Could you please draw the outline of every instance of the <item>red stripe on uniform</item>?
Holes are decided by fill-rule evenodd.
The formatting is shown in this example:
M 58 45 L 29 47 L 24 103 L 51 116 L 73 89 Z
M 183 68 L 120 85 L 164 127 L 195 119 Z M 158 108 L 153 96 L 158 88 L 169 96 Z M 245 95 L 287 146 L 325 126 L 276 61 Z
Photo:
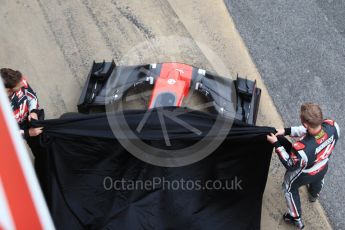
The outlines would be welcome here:
M 287 158 L 286 160 L 283 155 L 283 154 L 279 148 L 276 148 L 276 150 L 283 160 L 284 159 L 286 162 Z
M 309 175 L 313 176 L 314 175 L 315 175 L 321 171 L 326 167 L 327 163 L 320 168 L 314 171 L 309 173 Z
M 295 217 L 295 218 L 299 217 L 298 212 L 296 208 L 295 203 L 293 199 L 292 193 L 290 192 L 291 203 L 293 208 L 292 212 L 293 210 L 293 217 Z

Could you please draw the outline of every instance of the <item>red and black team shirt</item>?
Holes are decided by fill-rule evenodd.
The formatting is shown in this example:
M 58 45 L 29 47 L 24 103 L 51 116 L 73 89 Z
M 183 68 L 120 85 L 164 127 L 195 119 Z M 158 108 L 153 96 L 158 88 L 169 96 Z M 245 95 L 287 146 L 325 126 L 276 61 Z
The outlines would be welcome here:
M 295 142 L 290 153 L 278 142 L 274 144 L 279 157 L 284 166 L 290 171 L 301 169 L 303 169 L 303 172 L 311 175 L 315 175 L 326 167 L 329 159 L 338 140 L 340 136 L 340 129 L 338 125 L 334 120 L 327 119 L 323 121 L 321 126 L 322 128 L 320 132 L 316 135 L 310 135 L 307 131 L 303 126 L 297 127 L 291 127 L 290 129 L 286 129 L 286 134 L 295 137 L 299 137 L 299 141 Z
M 28 129 L 28 117 L 31 112 L 34 112 L 39 109 L 38 99 L 37 98 L 36 94 L 33 90 L 29 85 L 26 79 L 23 78 L 21 84 L 22 82 L 23 87 L 18 91 L 9 96 L 11 104 L 12 109 L 14 113 L 15 118 L 22 132 L 27 129 Z

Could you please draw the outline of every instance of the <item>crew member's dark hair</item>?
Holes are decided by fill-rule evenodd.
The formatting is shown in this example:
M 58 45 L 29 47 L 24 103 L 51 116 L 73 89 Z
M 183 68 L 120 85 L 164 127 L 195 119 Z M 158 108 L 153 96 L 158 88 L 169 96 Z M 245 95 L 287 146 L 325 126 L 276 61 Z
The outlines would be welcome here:
M 1 70 L 0 68 L 0 73 L 3 81 L 6 88 L 12 89 L 13 88 L 21 81 L 22 77 L 22 73 L 19 71 L 14 70 L 9 68 L 2 68 Z
M 307 124 L 313 128 L 315 128 L 322 124 L 323 120 L 323 114 L 321 109 L 319 105 L 312 103 L 304 103 L 301 107 L 300 115 L 301 119 L 302 122 Z

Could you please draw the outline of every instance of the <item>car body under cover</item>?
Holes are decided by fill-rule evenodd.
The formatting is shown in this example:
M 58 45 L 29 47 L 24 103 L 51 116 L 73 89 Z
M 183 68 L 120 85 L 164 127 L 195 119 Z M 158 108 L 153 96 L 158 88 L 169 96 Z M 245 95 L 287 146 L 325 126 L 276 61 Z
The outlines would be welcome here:
M 147 100 L 139 103 L 147 109 L 162 107 L 187 107 L 197 110 L 205 110 L 208 112 L 218 114 L 227 118 L 234 118 L 248 124 L 255 125 L 257 116 L 261 92 L 256 86 L 256 82 L 239 77 L 235 80 L 225 77 L 219 76 L 203 69 L 180 63 L 159 63 L 131 66 L 118 66 L 113 62 L 104 62 L 98 63 L 94 62 L 88 75 L 86 83 L 84 87 L 78 103 L 78 111 L 82 113 L 92 113 L 96 111 L 105 111 L 108 105 L 112 105 L 123 104 L 122 101 L 139 100 L 145 95 Z M 197 95 L 203 99 L 196 104 L 192 105 L 190 98 Z

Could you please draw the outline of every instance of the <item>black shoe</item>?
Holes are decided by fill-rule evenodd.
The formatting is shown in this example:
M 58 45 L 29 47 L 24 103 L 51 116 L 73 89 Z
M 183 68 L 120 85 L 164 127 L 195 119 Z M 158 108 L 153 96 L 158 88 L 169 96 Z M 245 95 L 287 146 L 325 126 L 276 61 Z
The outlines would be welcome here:
M 309 201 L 312 202 L 312 203 L 317 201 L 319 197 L 318 194 L 316 197 L 314 196 L 310 193 L 308 193 Z
M 300 217 L 296 218 L 292 217 L 289 213 L 285 213 L 283 216 L 283 220 L 287 223 L 293 224 L 299 229 L 303 229 L 304 227 L 304 225 Z
M 315 196 L 312 195 L 310 191 L 310 187 L 308 187 L 308 193 L 309 201 L 312 202 L 316 202 L 319 197 L 319 194 L 318 194 Z

